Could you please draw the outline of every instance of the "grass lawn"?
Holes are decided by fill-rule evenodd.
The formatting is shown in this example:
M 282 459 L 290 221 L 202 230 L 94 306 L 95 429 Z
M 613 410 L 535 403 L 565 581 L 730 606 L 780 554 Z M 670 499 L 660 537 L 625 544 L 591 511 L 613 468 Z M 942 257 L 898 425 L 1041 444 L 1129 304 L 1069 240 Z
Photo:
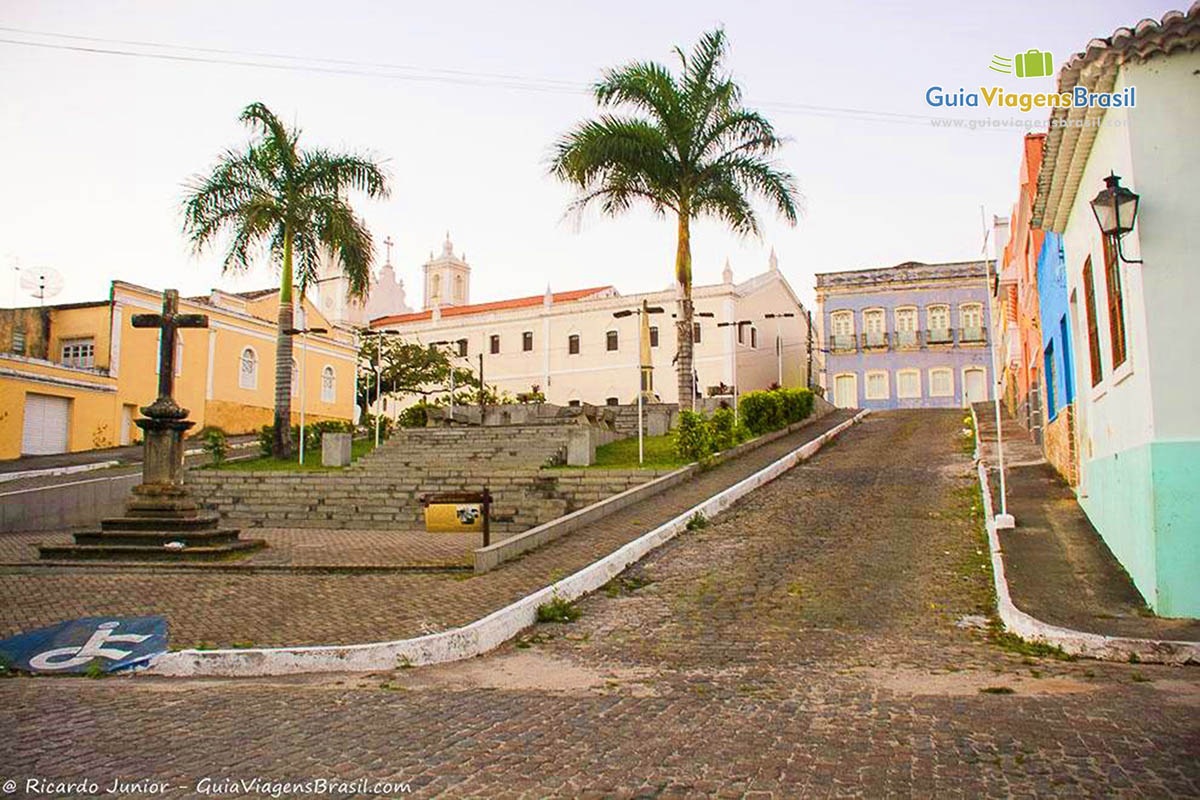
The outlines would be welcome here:
M 596 462 L 590 468 L 625 469 L 639 469 L 638 456 L 638 440 L 635 436 L 599 446 L 596 451 Z M 649 469 L 676 468 L 691 462 L 675 453 L 673 437 L 669 435 L 644 437 L 644 462 L 640 467 Z
M 321 466 L 321 450 L 305 450 L 305 463 L 301 466 L 298 462 L 298 451 L 288 460 L 279 460 L 269 456 L 260 456 L 250 459 L 227 461 L 217 469 L 240 471 L 271 470 L 287 471 L 306 470 L 330 470 L 339 468 Z M 351 463 L 374 449 L 374 437 L 370 436 L 362 439 L 356 439 L 352 442 Z M 211 469 L 214 467 L 207 465 L 203 468 Z

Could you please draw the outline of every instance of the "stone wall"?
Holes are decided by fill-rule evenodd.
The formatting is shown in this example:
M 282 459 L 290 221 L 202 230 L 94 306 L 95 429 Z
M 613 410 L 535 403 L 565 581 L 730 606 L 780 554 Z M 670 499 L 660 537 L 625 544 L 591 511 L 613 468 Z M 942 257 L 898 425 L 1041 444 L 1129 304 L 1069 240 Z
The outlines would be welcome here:
M 1044 428 L 1043 446 L 1047 460 L 1063 477 L 1072 487 L 1078 484 L 1078 460 L 1075 445 L 1075 406 L 1071 404 L 1063 408 Z

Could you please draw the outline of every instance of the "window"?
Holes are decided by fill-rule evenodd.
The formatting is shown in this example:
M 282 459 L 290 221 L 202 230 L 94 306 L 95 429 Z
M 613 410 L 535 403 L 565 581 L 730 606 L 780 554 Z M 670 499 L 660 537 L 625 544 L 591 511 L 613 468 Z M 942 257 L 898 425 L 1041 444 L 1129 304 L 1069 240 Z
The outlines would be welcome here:
M 750 344 L 751 348 L 758 348 L 758 333 L 757 328 L 752 326 L 750 329 Z
M 739 345 L 745 345 L 744 327 L 742 324 L 738 324 L 734 327 L 736 327 L 737 334 L 736 338 Z
M 918 344 L 917 337 L 917 310 L 913 307 L 897 308 L 894 313 L 895 319 L 895 334 L 897 347 L 914 347 Z
M 434 274 L 431 278 L 430 299 L 435 303 L 440 299 L 441 283 L 441 276 L 438 274 Z
M 326 403 L 334 403 L 336 400 L 336 377 L 334 369 L 331 365 L 326 365 L 322 371 L 321 396 L 322 401 Z
M 927 307 L 927 320 L 929 332 L 928 342 L 933 343 L 946 343 L 951 341 L 950 322 L 950 311 L 948 305 L 936 305 Z
M 456 344 L 458 356 L 463 357 L 468 356 L 468 340 L 464 338 L 457 340 Z
M 529 331 L 522 332 L 522 347 L 523 351 L 528 352 L 533 350 L 534 341 L 533 336 L 533 332 Z
M 659 329 L 655 326 L 651 326 L 649 329 L 650 347 L 659 347 Z
M 1046 385 L 1046 408 L 1048 412 L 1048 418 L 1052 420 L 1057 417 L 1056 390 L 1055 384 L 1057 376 L 1053 341 L 1045 347 L 1044 358 Z
M 242 352 L 239 364 L 239 387 L 243 389 L 257 389 L 257 380 L 258 360 L 255 351 L 251 348 L 247 347 Z
M 94 339 L 85 339 L 67 340 L 62 343 L 62 363 L 66 366 L 85 368 L 92 368 L 94 364 Z
M 606 400 L 606 406 L 619 406 L 619 397 L 607 397 Z
M 26 346 L 26 336 L 24 331 L 19 329 L 13 329 L 10 351 L 15 354 L 20 355 L 24 355 Z
M 699 323 L 693 323 L 693 343 L 698 345 L 701 341 L 701 327 Z
M 582 402 L 578 399 L 572 399 L 568 401 L 568 407 L 580 407 Z
M 888 373 L 884 371 L 868 371 L 866 374 L 866 399 L 873 400 L 883 400 L 889 398 Z
M 1092 386 L 1098 385 L 1103 377 L 1103 370 L 1101 362 L 1097 315 L 1095 297 L 1093 270 L 1090 255 L 1085 261 L 1082 278 L 1084 286 Z
M 1112 365 L 1113 370 L 1125 362 L 1127 354 L 1125 326 L 1123 308 L 1123 292 L 1121 282 L 1116 240 L 1114 235 L 1104 235 L 1103 241 L 1109 324 L 1110 330 Z
M 457 274 L 454 279 L 454 298 L 456 302 L 463 302 L 465 295 L 465 284 L 463 276 Z
M 831 349 L 836 350 L 853 349 L 855 332 L 853 312 L 848 310 L 834 312 L 830 317 Z
M 915 369 L 903 369 L 898 371 L 896 376 L 897 388 L 897 396 L 900 398 L 921 398 L 921 393 L 920 378 L 919 371 Z
M 929 395 L 937 397 L 952 396 L 954 392 L 953 383 L 953 371 L 947 368 L 936 368 L 930 370 L 929 375 L 930 386 Z
M 618 332 L 614 330 L 606 331 L 606 350 L 611 352 L 619 350 L 619 341 Z
M 978 303 L 963 304 L 960 308 L 960 317 L 963 329 L 977 329 L 982 327 L 982 306 Z
M 500 354 L 500 335 L 492 334 L 489 339 L 489 344 L 490 354 Z
M 869 347 L 881 347 L 886 345 L 885 332 L 885 317 L 883 309 L 868 309 L 863 312 L 864 344 Z
M 1067 315 L 1063 314 L 1059 320 L 1060 340 L 1063 344 L 1062 349 L 1062 372 L 1064 384 L 1065 403 L 1069 404 L 1074 401 L 1073 366 L 1071 359 L 1071 349 L 1068 345 Z
M 580 338 L 579 334 L 571 334 L 568 338 L 568 355 L 578 355 L 580 352 Z

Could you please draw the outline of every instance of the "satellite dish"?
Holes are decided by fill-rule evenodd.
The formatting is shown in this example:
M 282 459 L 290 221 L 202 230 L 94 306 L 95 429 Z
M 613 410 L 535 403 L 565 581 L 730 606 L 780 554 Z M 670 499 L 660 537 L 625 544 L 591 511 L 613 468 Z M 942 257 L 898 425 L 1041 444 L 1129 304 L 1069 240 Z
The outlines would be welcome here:
M 64 283 L 61 274 L 52 267 L 32 267 L 21 270 L 20 277 L 20 287 L 44 304 L 46 299 L 54 297 L 62 290 Z

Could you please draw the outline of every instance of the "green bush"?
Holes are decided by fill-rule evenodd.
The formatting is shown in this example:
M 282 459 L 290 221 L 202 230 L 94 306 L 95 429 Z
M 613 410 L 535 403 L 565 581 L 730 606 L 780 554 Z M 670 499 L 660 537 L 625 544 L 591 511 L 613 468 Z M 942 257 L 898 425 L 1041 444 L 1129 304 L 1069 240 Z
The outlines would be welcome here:
M 397 421 L 400 427 L 405 428 L 413 428 L 426 427 L 428 421 L 427 406 L 423 403 L 418 403 L 405 409 L 400 413 Z
M 739 403 L 739 410 L 741 418 L 748 429 L 756 436 L 778 429 L 784 425 L 784 419 L 779 396 L 777 392 L 765 391 L 754 391 L 741 396 Z
M 814 401 L 813 393 L 808 389 L 782 389 L 775 391 L 779 398 L 784 424 L 791 424 L 807 418 L 812 412 Z
M 213 428 L 206 431 L 203 438 L 203 449 L 210 455 L 212 466 L 217 467 L 221 465 L 225 460 L 228 452 L 228 444 L 226 436 L 220 429 Z
M 679 423 L 673 434 L 676 451 L 681 457 L 690 461 L 703 461 L 709 458 L 716 450 L 711 423 L 702 414 L 690 411 L 681 411 L 679 419 Z

